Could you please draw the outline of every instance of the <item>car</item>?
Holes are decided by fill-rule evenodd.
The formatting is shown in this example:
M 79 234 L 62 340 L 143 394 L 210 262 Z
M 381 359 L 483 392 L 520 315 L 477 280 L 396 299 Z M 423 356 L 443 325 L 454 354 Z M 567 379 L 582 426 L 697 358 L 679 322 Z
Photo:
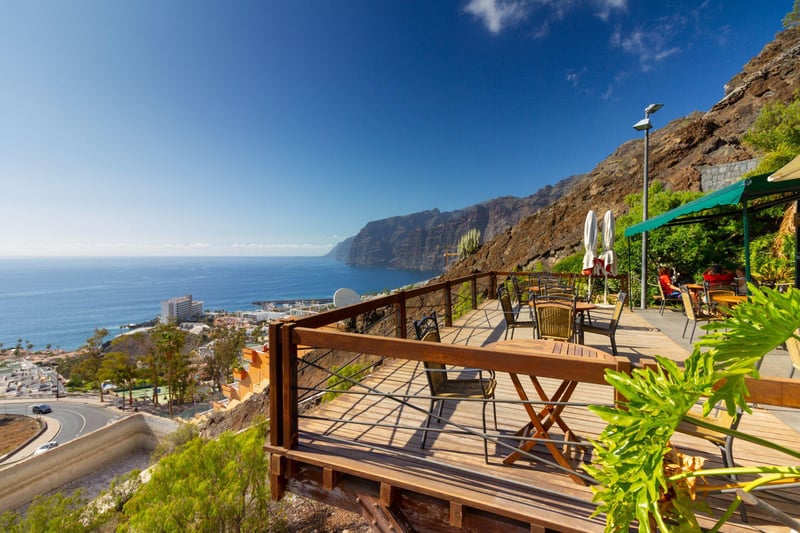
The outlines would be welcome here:
M 33 455 L 36 456 L 44 453 L 58 446 L 58 442 L 56 441 L 50 441 L 44 444 L 43 444 L 37 448 Z
M 52 411 L 51 407 L 49 405 L 45 404 L 39 404 L 41 405 L 36 405 L 32 406 L 32 412 L 35 414 L 44 414 L 51 413 Z

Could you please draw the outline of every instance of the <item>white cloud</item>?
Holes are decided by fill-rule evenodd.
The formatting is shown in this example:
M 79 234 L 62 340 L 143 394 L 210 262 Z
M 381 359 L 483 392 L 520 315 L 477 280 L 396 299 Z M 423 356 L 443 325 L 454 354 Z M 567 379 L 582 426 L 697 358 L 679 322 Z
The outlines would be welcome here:
M 464 10 L 482 21 L 490 32 L 496 34 L 501 32 L 505 27 L 518 23 L 526 18 L 530 6 L 530 2 L 523 0 L 470 0 Z

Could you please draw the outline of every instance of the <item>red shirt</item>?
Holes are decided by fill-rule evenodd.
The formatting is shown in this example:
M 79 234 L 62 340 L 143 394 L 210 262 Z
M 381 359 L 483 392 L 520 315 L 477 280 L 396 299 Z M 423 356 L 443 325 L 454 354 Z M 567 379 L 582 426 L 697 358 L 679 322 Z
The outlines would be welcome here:
M 704 280 L 710 283 L 729 283 L 733 282 L 734 276 L 729 272 L 723 272 L 718 274 L 708 273 L 703 274 Z

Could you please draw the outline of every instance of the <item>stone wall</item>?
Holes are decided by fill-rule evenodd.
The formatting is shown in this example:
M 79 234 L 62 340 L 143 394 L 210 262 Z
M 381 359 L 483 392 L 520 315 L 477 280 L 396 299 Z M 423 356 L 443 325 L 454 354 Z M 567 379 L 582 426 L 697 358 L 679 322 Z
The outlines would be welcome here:
M 701 175 L 701 191 L 708 192 L 718 190 L 739 180 L 742 175 L 755 169 L 760 159 L 751 159 L 744 161 L 739 161 L 727 164 L 703 167 L 700 169 Z

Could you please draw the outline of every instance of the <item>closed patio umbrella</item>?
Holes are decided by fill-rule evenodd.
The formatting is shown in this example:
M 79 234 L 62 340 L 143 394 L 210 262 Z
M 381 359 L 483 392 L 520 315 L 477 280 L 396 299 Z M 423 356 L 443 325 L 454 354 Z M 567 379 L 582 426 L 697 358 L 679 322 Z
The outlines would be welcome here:
M 596 215 L 592 209 L 587 214 L 585 222 L 584 235 L 584 240 L 585 254 L 583 260 L 583 273 L 586 275 L 598 274 L 599 272 L 595 250 L 597 239 L 597 228 Z
M 613 248 L 615 239 L 615 221 L 614 216 L 611 210 L 607 210 L 603 219 L 603 233 L 602 237 L 603 251 L 599 256 L 604 266 L 603 271 L 605 278 L 604 303 L 607 303 L 607 294 L 608 290 L 607 283 L 607 277 L 609 274 L 613 276 L 617 275 L 617 258 Z

